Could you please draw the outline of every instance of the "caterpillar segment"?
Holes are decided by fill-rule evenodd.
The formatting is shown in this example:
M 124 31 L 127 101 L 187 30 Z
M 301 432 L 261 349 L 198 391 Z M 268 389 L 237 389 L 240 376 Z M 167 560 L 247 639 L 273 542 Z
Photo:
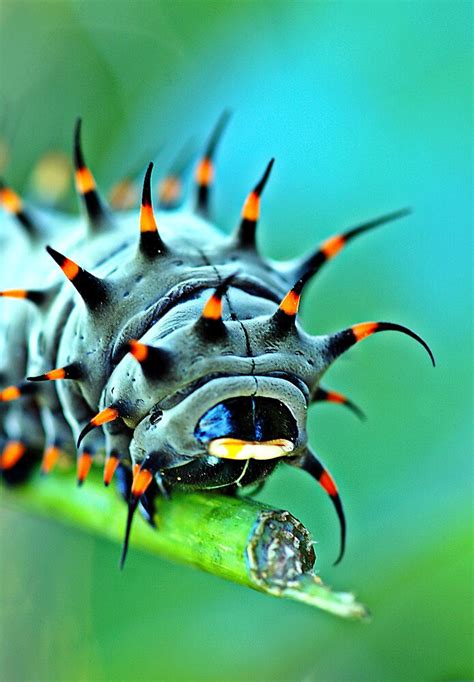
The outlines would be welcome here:
M 357 324 L 332 334 L 313 336 L 306 333 L 297 318 L 305 285 L 355 237 L 406 215 L 406 209 L 381 216 L 328 239 L 314 253 L 285 264 L 272 263 L 255 251 L 261 197 L 273 167 L 273 158 L 244 203 L 240 225 L 231 237 L 224 236 L 208 221 L 216 150 L 230 114 L 223 112 L 196 169 L 196 211 L 181 207 L 182 183 L 189 160 L 176 164 L 154 213 L 152 192 L 152 162 L 145 172 L 139 212 L 113 214 L 100 197 L 82 152 L 80 119 L 74 133 L 74 159 L 76 186 L 85 217 L 76 239 L 62 246 L 63 235 L 50 230 L 47 238 L 62 251 L 47 245 L 47 252 L 61 269 L 61 275 L 48 268 L 23 289 L 3 288 L 0 297 L 28 300 L 36 306 L 10 306 L 1 334 L 8 341 L 0 402 L 2 451 L 1 462 L 5 479 L 30 460 L 30 451 L 42 454 L 41 471 L 48 474 L 59 458 L 76 456 L 78 485 L 82 485 L 95 461 L 104 461 L 104 485 L 109 486 L 114 477 L 128 507 L 121 566 L 125 562 L 134 514 L 138 508 L 153 525 L 155 495 L 168 495 L 175 489 L 217 489 L 227 493 L 263 482 L 279 464 L 300 467 L 318 481 L 332 501 L 340 523 L 339 562 L 345 550 L 346 524 L 341 500 L 333 478 L 309 448 L 306 427 L 309 404 L 322 401 L 344 404 L 361 417 L 361 411 L 343 395 L 320 387 L 321 378 L 334 361 L 355 344 L 380 331 L 398 331 L 421 343 L 435 364 L 431 349 L 419 335 L 398 323 L 372 322 Z M 18 219 L 24 207 L 1 187 L 0 203 Z M 84 266 L 62 253 L 63 248 Z M 32 253 L 36 236 L 30 233 Z M 172 184 L 179 176 L 179 189 Z

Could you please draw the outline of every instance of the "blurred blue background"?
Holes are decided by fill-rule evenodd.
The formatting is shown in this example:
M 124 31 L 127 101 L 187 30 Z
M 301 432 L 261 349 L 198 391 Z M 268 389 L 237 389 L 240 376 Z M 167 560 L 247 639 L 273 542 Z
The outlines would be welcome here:
M 203 140 L 220 111 L 227 106 L 235 113 L 219 152 L 214 204 L 218 223 L 229 231 L 236 223 L 242 201 L 272 155 L 277 161 L 265 198 L 259 238 L 262 251 L 275 258 L 287 258 L 314 247 L 323 238 L 360 221 L 409 204 L 414 215 L 358 240 L 326 268 L 305 296 L 302 319 L 309 333 L 332 331 L 361 320 L 388 319 L 416 328 L 432 345 L 439 365 L 434 371 L 419 346 L 397 334 L 376 336 L 351 352 L 328 373 L 325 384 L 350 395 L 370 416 L 364 424 L 336 406 L 315 406 L 310 414 L 310 439 L 339 482 L 348 516 L 348 552 L 341 566 L 332 568 L 339 536 L 332 508 L 317 486 L 296 471 L 279 470 L 259 496 L 262 500 L 291 510 L 317 537 L 318 566 L 324 579 L 335 588 L 351 588 L 373 611 L 370 625 L 347 623 L 297 604 L 283 602 L 132 550 L 125 573 L 117 571 L 118 547 L 59 525 L 2 508 L 1 599 L 2 680 L 47 680 L 447 680 L 472 678 L 472 517 L 471 234 L 472 184 L 471 113 L 472 5 L 467 2 L 69 2 L 4 2 L 1 9 L 0 72 L 3 92 L 0 118 L 5 170 L 10 183 L 27 191 L 33 167 L 48 149 L 69 150 L 74 118 L 82 113 L 87 159 L 104 189 L 162 147 L 157 167 L 165 166 L 188 139 Z

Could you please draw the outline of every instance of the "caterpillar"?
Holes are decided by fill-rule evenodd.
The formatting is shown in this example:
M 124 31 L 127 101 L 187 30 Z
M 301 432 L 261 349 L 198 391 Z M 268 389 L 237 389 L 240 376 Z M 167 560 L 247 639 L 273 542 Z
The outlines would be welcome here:
M 174 489 L 220 490 L 229 493 L 266 480 L 280 463 L 302 469 L 318 482 L 333 503 L 340 525 L 339 563 L 345 551 L 346 523 L 341 497 L 333 477 L 309 445 L 306 427 L 308 407 L 319 400 L 343 404 L 362 417 L 360 410 L 347 397 L 323 387 L 320 382 L 328 367 L 352 346 L 374 334 L 390 330 L 402 332 L 421 344 L 435 363 L 430 347 L 417 333 L 398 323 L 375 321 L 355 324 L 335 333 L 313 336 L 304 332 L 297 317 L 305 285 L 354 238 L 407 215 L 407 208 L 383 215 L 325 240 L 315 251 L 288 262 L 270 261 L 259 253 L 256 239 L 261 199 L 274 164 L 273 158 L 244 202 L 240 223 L 232 236 L 223 235 L 211 221 L 211 195 L 216 151 L 229 116 L 222 114 L 196 167 L 194 205 L 181 201 L 184 163 L 178 164 L 162 183 L 156 213 L 153 207 L 152 162 L 145 171 L 140 210 L 113 211 L 100 194 L 82 151 L 80 119 L 75 126 L 73 153 L 75 182 L 82 211 L 81 219 L 28 206 L 4 181 L 0 186 L 0 201 L 5 216 L 1 239 L 9 266 L 7 280 L 17 288 L 2 289 L 1 427 L 2 450 L 0 468 L 7 484 L 23 480 L 41 457 L 41 472 L 49 473 L 62 453 L 77 456 L 77 480 L 82 485 L 98 452 L 105 451 L 104 482 L 108 487 L 115 473 L 128 508 L 121 563 L 125 561 L 134 513 L 139 509 L 152 524 L 155 495 L 170 495 Z

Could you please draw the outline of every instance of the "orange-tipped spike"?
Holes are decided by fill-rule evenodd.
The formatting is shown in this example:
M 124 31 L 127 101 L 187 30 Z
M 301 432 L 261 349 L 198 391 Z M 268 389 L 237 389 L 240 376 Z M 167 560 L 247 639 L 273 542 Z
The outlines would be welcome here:
M 240 247 L 255 248 L 256 232 L 256 228 L 260 213 L 260 198 L 271 172 L 275 159 L 271 159 L 262 177 L 253 190 L 248 196 L 243 206 L 241 223 L 237 232 L 237 242 Z
M 389 322 L 366 322 L 357 324 L 327 337 L 327 348 L 329 356 L 331 362 L 356 343 L 363 340 L 375 333 L 386 331 L 397 331 L 409 336 L 423 346 L 429 355 L 434 367 L 435 361 L 432 351 L 426 342 L 417 334 L 405 326 Z
M 160 237 L 158 231 L 152 205 L 151 192 L 151 176 L 153 168 L 153 163 L 150 163 L 146 172 L 143 185 L 142 199 L 140 215 L 140 250 L 146 257 L 153 257 L 165 251 L 165 246 Z
M 195 179 L 197 188 L 197 194 L 196 211 L 207 217 L 209 210 L 209 190 L 214 178 L 214 169 L 213 160 L 218 143 L 230 117 L 229 111 L 224 111 L 217 123 L 212 133 L 206 149 L 196 169 Z
M 90 225 L 95 230 L 110 224 L 109 214 L 98 193 L 95 180 L 91 172 L 85 163 L 81 144 L 81 119 L 78 119 L 75 126 L 73 155 L 75 170 L 75 179 L 77 191 L 82 200 Z
M 348 401 L 347 400 L 343 395 L 337 392 L 333 391 L 327 391 L 325 399 L 326 401 L 338 404 L 344 404 Z
M 320 248 L 326 259 L 330 259 L 334 257 L 341 251 L 344 246 L 346 242 L 346 238 L 342 235 L 337 235 L 330 238 L 324 242 Z
M 93 417 L 80 433 L 77 443 L 78 448 L 83 439 L 89 432 L 95 428 L 115 420 L 121 415 L 119 411 L 116 407 L 110 406 L 103 410 Z
M 67 257 L 61 254 L 48 246 L 46 248 L 48 252 L 53 258 L 57 263 L 63 272 L 66 277 L 72 282 L 80 274 L 82 269 L 73 261 Z
M 49 381 L 62 380 L 66 379 L 75 380 L 80 379 L 81 375 L 80 366 L 74 362 L 61 368 L 57 368 L 40 375 L 27 377 L 27 380 L 32 382 Z
M 320 386 L 318 386 L 312 398 L 315 402 L 326 402 L 345 405 L 349 409 L 362 420 L 366 419 L 364 412 L 348 398 L 344 395 L 335 391 L 329 391 Z
M 320 484 L 323 488 L 330 496 L 334 496 L 338 493 L 336 485 L 333 479 L 327 470 L 324 470 L 319 480 Z
M 90 422 L 94 427 L 100 426 L 116 419 L 120 416 L 117 408 L 111 407 L 107 407 L 96 415 Z
M 376 332 L 378 327 L 378 322 L 367 322 L 365 323 L 361 323 L 357 324 L 352 327 L 352 331 L 354 335 L 357 343 L 358 342 L 366 338 Z
M 196 182 L 198 186 L 209 186 L 212 182 L 214 178 L 214 168 L 211 158 L 204 157 L 199 163 L 196 170 Z
M 216 288 L 204 306 L 200 320 L 215 325 L 221 326 L 222 320 L 223 305 L 222 300 L 233 280 L 236 275 L 233 274 L 221 282 Z
M 120 569 L 123 570 L 125 563 L 126 558 L 128 551 L 129 542 L 131 531 L 133 519 L 135 513 L 138 506 L 138 498 L 132 497 L 129 501 L 125 533 L 124 538 L 120 562 Z
M 78 193 L 83 195 L 96 189 L 96 184 L 93 176 L 91 172 L 88 168 L 83 167 L 76 170 L 75 175 L 76 186 Z
M 222 319 L 222 297 L 214 292 L 208 300 L 205 305 L 202 312 L 202 319 L 217 321 Z
M 347 244 L 360 235 L 373 229 L 406 216 L 411 212 L 407 208 L 383 215 L 367 222 L 361 224 L 353 228 L 329 238 L 311 255 L 303 258 L 292 272 L 296 279 L 305 275 L 308 279 L 316 274 L 326 262 L 335 257 Z
M 139 363 L 143 363 L 148 359 L 149 355 L 149 347 L 146 345 L 135 340 L 132 340 L 129 342 L 130 352 L 132 355 Z
M 76 278 L 80 271 L 79 266 L 73 261 L 65 257 L 60 267 L 67 278 L 72 281 Z
M 147 232 L 157 232 L 157 227 L 152 207 L 149 205 L 143 205 L 142 203 L 140 214 L 140 230 L 142 233 Z
M 48 380 L 60 380 L 66 378 L 66 370 L 63 368 L 59 368 L 50 371 L 44 374 L 45 379 Z
M 8 213 L 16 215 L 20 213 L 23 209 L 23 204 L 21 198 L 9 187 L 4 186 L 0 188 L 0 204 Z
M 77 482 L 80 487 L 85 480 L 88 475 L 92 464 L 93 458 L 91 453 L 85 451 L 78 457 L 77 464 Z
M 26 446 L 22 442 L 18 441 L 9 441 L 6 445 L 0 457 L 0 469 L 7 470 L 13 468 L 24 455 L 26 451 Z
M 34 394 L 37 390 L 37 387 L 26 382 L 22 382 L 17 385 L 12 385 L 7 387 L 0 391 L 0 402 L 8 402 L 16 400 L 22 396 Z
M 129 502 L 127 520 L 125 534 L 120 563 L 120 568 L 123 569 L 127 554 L 131 529 L 133 517 L 138 506 L 139 499 L 147 490 L 153 480 L 153 474 L 150 470 L 146 468 L 146 459 L 141 465 L 135 464 L 133 468 L 133 479 L 130 498 Z
M 28 297 L 28 291 L 24 289 L 12 289 L 10 290 L 0 291 L 0 297 L 7 297 L 21 299 L 27 299 Z
M 46 246 L 46 250 L 53 259 L 59 266 L 65 275 L 71 282 L 83 299 L 89 309 L 95 310 L 101 307 L 107 300 L 107 291 L 106 284 L 101 280 L 79 266 L 73 261 L 49 246 Z
M 140 232 L 157 232 L 157 226 L 153 210 L 151 198 L 151 175 L 153 167 L 153 163 L 150 163 L 146 172 L 144 182 L 140 215 Z
M 292 288 L 286 295 L 282 301 L 279 306 L 279 310 L 286 315 L 290 317 L 294 317 L 297 315 L 301 298 L 301 295 Z
M 109 486 L 109 485 L 112 480 L 116 470 L 120 462 L 120 458 L 114 455 L 110 455 L 107 459 L 104 466 L 104 472 L 103 479 L 105 487 Z
M 193 145 L 189 139 L 170 166 L 165 176 L 158 184 L 157 190 L 159 205 L 160 209 L 168 211 L 177 209 L 182 204 L 183 198 L 183 182 L 191 163 L 193 154 L 191 149 Z
M 33 221 L 30 215 L 25 209 L 22 201 L 19 195 L 14 192 L 11 188 L 7 186 L 0 179 L 0 204 L 6 212 L 14 216 L 23 228 L 30 238 L 34 239 L 41 235 L 37 225 Z
M 129 341 L 130 353 L 137 361 L 141 365 L 144 375 L 150 378 L 160 378 L 166 373 L 170 365 L 171 359 L 170 353 L 164 349 L 150 346 L 134 340 Z
M 294 325 L 299 308 L 303 288 L 308 278 L 302 277 L 285 296 L 281 302 L 276 312 L 273 316 L 273 320 L 281 330 L 288 330 Z
M 47 447 L 43 455 L 41 466 L 41 474 L 45 475 L 49 473 L 53 469 L 59 458 L 61 454 L 61 449 L 54 445 L 52 445 Z
M 180 204 L 182 196 L 182 184 L 181 179 L 177 176 L 169 175 L 162 180 L 159 185 L 158 190 L 159 203 L 162 208 L 174 208 Z
M 134 181 L 129 178 L 124 178 L 116 183 L 109 192 L 108 197 L 109 204 L 113 210 L 120 211 L 129 210 L 135 208 L 139 200 L 139 194 L 138 189 Z
M 26 300 L 36 304 L 36 305 L 40 305 L 47 299 L 47 295 L 45 292 L 37 290 L 13 289 L 8 290 L 0 291 L 0 297 L 13 298 L 15 299 Z
M 321 486 L 329 496 L 337 514 L 340 525 L 340 552 L 334 564 L 338 564 L 341 560 L 344 554 L 345 549 L 346 531 L 346 524 L 344 512 L 341 500 L 338 493 L 337 487 L 333 478 L 314 453 L 307 451 L 298 465 L 310 474 L 314 479 L 318 481 Z
M 21 397 L 22 393 L 21 388 L 17 386 L 12 385 L 5 388 L 0 392 L 0 402 L 8 402 L 16 400 Z
M 244 204 L 242 212 L 242 218 L 249 221 L 254 222 L 258 220 L 260 213 L 260 198 L 253 190 L 248 196 Z
M 132 495 L 136 498 L 138 498 L 144 494 L 149 486 L 153 480 L 153 474 L 150 470 L 143 468 L 139 468 L 134 475 L 131 491 Z

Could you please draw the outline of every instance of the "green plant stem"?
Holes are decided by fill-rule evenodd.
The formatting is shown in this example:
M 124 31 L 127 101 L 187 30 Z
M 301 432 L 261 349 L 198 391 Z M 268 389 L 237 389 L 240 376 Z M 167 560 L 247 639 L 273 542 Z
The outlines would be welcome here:
M 189 565 L 269 594 L 303 602 L 342 617 L 361 619 L 367 617 L 367 611 L 351 594 L 334 592 L 325 587 L 313 571 L 315 558 L 312 539 L 305 527 L 290 514 L 249 499 L 205 493 L 175 493 L 171 501 L 157 500 L 156 530 L 137 514 L 132 531 L 131 546 Z M 105 490 L 94 471 L 82 488 L 77 488 L 72 472 L 56 472 L 45 478 L 34 477 L 27 484 L 2 491 L 2 500 L 10 506 L 47 516 L 120 543 L 123 539 L 126 510 L 124 502 L 114 490 Z

